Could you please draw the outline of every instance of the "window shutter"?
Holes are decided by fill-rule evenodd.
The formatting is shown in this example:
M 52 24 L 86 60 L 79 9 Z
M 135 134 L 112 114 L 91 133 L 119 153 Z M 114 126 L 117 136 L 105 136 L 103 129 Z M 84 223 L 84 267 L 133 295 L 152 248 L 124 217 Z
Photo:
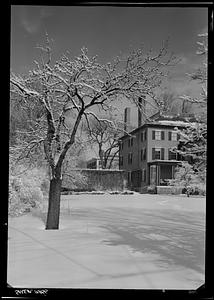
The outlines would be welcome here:
M 148 139 L 147 138 L 147 131 L 145 129 L 144 136 L 144 140 Z
M 141 132 L 141 140 L 143 143 L 143 132 Z
M 144 160 L 146 160 L 146 147 L 144 150 Z
M 164 148 L 161 148 L 161 160 L 164 160 Z
M 141 148 L 141 162 L 143 159 L 143 150 Z
M 155 140 L 155 131 L 153 129 L 152 134 L 152 140 Z
M 172 132 L 170 130 L 168 133 L 168 140 L 170 140 L 171 142 Z
M 155 158 L 155 148 L 152 148 L 152 160 L 156 159 Z
M 164 133 L 166 132 L 162 131 L 161 132 L 161 140 L 165 140 L 164 139 L 165 134 Z

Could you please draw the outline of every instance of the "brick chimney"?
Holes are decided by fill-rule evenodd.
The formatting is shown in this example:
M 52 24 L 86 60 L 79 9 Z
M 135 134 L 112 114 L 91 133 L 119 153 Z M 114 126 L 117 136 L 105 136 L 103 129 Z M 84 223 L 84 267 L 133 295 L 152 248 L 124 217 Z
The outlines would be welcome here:
M 124 131 L 128 131 L 129 130 L 130 122 L 130 115 L 131 109 L 130 107 L 126 107 L 124 111 Z
M 140 98 L 139 96 L 138 103 L 138 107 L 139 105 L 138 112 L 138 126 L 139 128 L 142 124 L 142 123 L 143 118 L 145 121 L 145 107 L 146 103 L 145 100 L 145 96 L 141 96 Z

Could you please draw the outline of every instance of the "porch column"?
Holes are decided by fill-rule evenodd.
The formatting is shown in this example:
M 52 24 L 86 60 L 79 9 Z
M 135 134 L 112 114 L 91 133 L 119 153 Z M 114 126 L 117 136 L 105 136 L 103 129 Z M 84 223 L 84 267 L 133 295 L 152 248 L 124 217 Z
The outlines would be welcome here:
M 160 165 L 157 165 L 157 185 L 160 185 Z
M 172 179 L 174 179 L 174 165 L 172 165 Z

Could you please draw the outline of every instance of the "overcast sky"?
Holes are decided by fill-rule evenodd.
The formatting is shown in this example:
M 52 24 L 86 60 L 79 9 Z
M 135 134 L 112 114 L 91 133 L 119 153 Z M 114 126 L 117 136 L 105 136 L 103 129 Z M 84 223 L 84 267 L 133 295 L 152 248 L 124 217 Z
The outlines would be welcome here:
M 17 6 L 13 5 L 11 9 L 11 71 L 22 74 L 33 68 L 33 61 L 39 57 L 39 51 L 35 47 L 39 44 L 44 43 L 46 30 L 53 41 L 53 47 L 56 58 L 68 49 L 72 54 L 77 55 L 82 46 L 87 46 L 90 55 L 98 54 L 100 60 L 106 62 L 120 54 L 120 52 L 124 53 L 143 44 L 154 49 L 159 49 L 164 39 L 170 38 L 170 50 L 174 51 L 182 59 L 179 65 L 173 71 L 169 81 L 172 88 L 178 91 L 186 89 L 186 82 L 185 73 L 190 71 L 195 68 L 200 64 L 200 58 L 196 55 L 198 34 L 207 31 L 208 13 L 207 8 L 203 8 L 177 7 L 173 8 L 161 7 L 129 7 L 95 6 Z
M 200 92 L 200 86 L 195 82 L 189 82 L 186 75 L 201 65 L 201 59 L 196 53 L 199 39 L 198 34 L 207 32 L 208 18 L 208 8 L 175 7 L 171 8 L 167 7 L 127 7 L 105 6 L 27 6 L 13 5 L 11 8 L 11 71 L 21 74 L 26 73 L 34 67 L 33 61 L 39 59 L 40 52 L 35 48 L 39 44 L 44 44 L 46 31 L 53 41 L 54 59 L 58 59 L 61 54 L 68 50 L 73 55 L 78 55 L 82 46 L 86 46 L 89 50 L 89 54 L 93 55 L 97 54 L 100 61 L 105 62 L 111 60 L 121 53 L 126 54 L 132 49 L 136 48 L 143 44 L 147 47 L 151 47 L 157 50 L 161 47 L 162 41 L 168 38 L 170 39 L 169 49 L 182 59 L 179 64 L 175 68 L 171 70 L 171 74 L 168 78 L 166 86 L 168 91 L 173 91 L 178 94 L 185 94 L 195 95 Z M 136 112 L 134 109 L 132 119 L 136 120 Z

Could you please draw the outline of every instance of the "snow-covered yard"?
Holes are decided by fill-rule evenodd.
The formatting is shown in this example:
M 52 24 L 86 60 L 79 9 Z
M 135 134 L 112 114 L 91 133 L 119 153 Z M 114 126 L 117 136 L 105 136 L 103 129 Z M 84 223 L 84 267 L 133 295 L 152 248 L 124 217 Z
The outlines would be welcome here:
M 44 230 L 44 224 L 39 214 L 28 214 L 24 216 L 9 219 L 8 275 L 8 283 L 15 287 L 76 287 L 107 288 L 180 289 L 195 289 L 204 282 L 205 230 L 205 198 L 195 197 L 152 195 L 141 195 L 137 193 L 133 195 L 78 195 L 62 196 L 61 207 L 60 230 Z

